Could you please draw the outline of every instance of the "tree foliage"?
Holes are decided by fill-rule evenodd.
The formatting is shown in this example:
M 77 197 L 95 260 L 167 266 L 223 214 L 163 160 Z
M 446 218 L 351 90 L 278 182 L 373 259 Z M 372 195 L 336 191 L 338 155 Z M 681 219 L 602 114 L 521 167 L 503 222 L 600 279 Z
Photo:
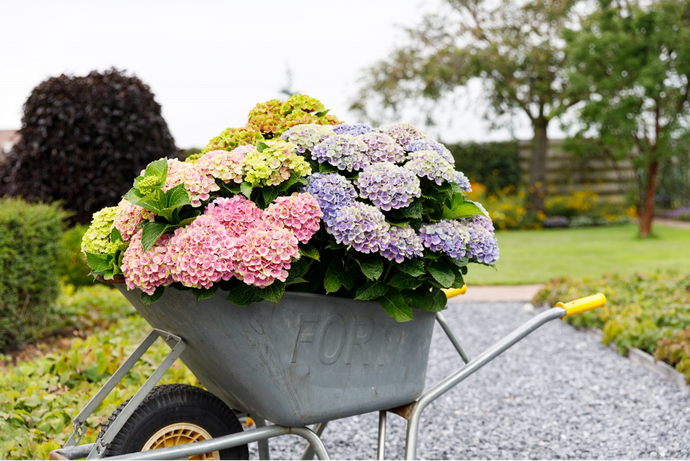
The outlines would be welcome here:
M 148 86 L 136 77 L 112 69 L 103 73 L 92 72 L 85 77 L 61 76 L 47 79 L 34 89 L 25 104 L 19 141 L 0 168 L 0 195 L 21 196 L 27 199 L 60 200 L 76 214 L 72 220 L 84 223 L 89 221 L 92 213 L 106 206 L 116 205 L 122 196 L 131 186 L 131 181 L 150 161 L 167 156 L 176 156 L 177 150 L 161 111 Z
M 598 136 L 600 145 L 617 158 L 632 157 L 639 185 L 638 206 L 640 210 L 640 236 L 645 237 L 651 233 L 658 174 L 662 160 L 689 148 L 690 107 L 687 102 L 690 88 L 690 40 L 690 2 L 674 0 L 658 0 L 652 3 L 635 1 L 617 2 L 602 0 L 598 9 L 584 20 L 581 29 L 567 31 L 565 35 L 571 60 L 570 79 L 573 90 L 592 92 L 578 113 L 580 126 L 575 138 L 583 139 L 589 135 Z
M 577 20 L 575 0 L 525 2 L 470 0 L 446 0 L 449 12 L 427 15 L 417 28 L 408 30 L 409 37 L 408 44 L 395 49 L 387 60 L 381 61 L 365 72 L 362 88 L 352 108 L 370 116 L 373 100 L 386 109 L 399 110 L 409 99 L 420 98 L 436 101 L 452 93 L 456 88 L 467 84 L 471 78 L 480 78 L 484 84 L 490 109 L 485 116 L 500 126 L 503 116 L 522 112 L 530 119 L 535 135 L 530 170 L 530 203 L 535 210 L 543 208 L 547 146 L 547 128 L 551 120 L 558 117 L 579 100 L 578 92 L 569 90 L 565 64 L 566 56 L 560 33 L 563 27 Z

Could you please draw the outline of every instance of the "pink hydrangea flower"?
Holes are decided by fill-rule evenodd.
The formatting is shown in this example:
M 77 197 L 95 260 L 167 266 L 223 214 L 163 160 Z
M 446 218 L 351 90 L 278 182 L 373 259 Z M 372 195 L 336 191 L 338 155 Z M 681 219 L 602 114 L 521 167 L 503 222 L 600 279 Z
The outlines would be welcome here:
M 144 252 L 141 241 L 142 230 L 138 228 L 132 237 L 128 248 L 123 255 L 122 269 L 128 289 L 138 288 L 149 295 L 153 294 L 158 286 L 165 286 L 171 284 L 173 280 L 170 273 L 170 269 L 166 260 L 166 256 L 168 249 L 168 244 L 171 238 L 171 234 L 165 234 L 159 238 L 153 246 L 148 251 Z
M 248 231 L 244 237 L 241 245 L 236 248 L 233 257 L 233 261 L 235 269 L 235 275 L 246 284 L 262 288 L 272 284 L 276 280 L 285 281 L 288 275 L 288 270 L 291 266 L 292 259 L 298 257 L 298 241 L 294 234 L 286 228 L 273 224 L 263 222 Z
M 232 254 L 237 243 L 237 239 L 230 237 L 221 223 L 212 216 L 202 215 L 197 218 L 187 226 L 176 230 L 168 245 L 166 263 L 170 269 L 173 280 L 179 282 L 188 287 L 199 288 L 209 288 L 217 281 L 230 279 L 233 274 Z
M 311 194 L 305 192 L 303 193 L 295 193 L 290 196 L 285 196 L 279 197 L 265 209 L 263 213 L 264 221 L 282 226 L 292 231 L 300 242 L 306 243 L 319 228 L 320 224 L 320 219 L 323 215 L 318 204 L 315 199 Z
M 237 195 L 231 198 L 218 198 L 209 204 L 204 214 L 213 217 L 225 226 L 226 230 L 230 236 L 235 238 L 242 237 L 248 230 L 256 225 L 262 218 L 262 211 L 251 201 L 241 195 Z
M 118 230 L 122 236 L 124 241 L 130 241 L 131 238 L 137 230 L 137 226 L 146 220 L 153 221 L 156 215 L 156 214 L 139 206 L 133 204 L 126 199 L 122 199 L 119 203 L 114 218 L 114 225 Z
M 165 192 L 183 182 L 185 189 L 188 192 L 192 206 L 197 207 L 201 206 L 201 202 L 209 199 L 210 192 L 220 190 L 212 177 L 206 175 L 196 168 L 195 164 L 183 162 L 175 159 L 168 159 L 168 168 L 166 182 L 162 189 Z
M 241 183 L 243 180 L 243 171 L 245 156 L 239 148 L 229 152 L 222 150 L 216 150 L 206 153 L 194 163 L 198 171 L 207 176 L 220 179 L 227 183 L 230 182 Z

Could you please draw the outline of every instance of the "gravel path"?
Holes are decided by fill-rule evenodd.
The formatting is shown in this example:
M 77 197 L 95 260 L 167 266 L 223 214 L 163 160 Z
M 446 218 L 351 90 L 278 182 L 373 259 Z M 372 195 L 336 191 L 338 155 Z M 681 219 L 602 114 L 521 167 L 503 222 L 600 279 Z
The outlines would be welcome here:
M 553 321 L 538 330 L 428 407 L 423 415 L 417 455 L 421 459 L 560 459 L 567 458 L 606 459 L 690 458 L 690 395 L 598 343 L 596 339 L 559 321 Z M 475 356 L 529 318 L 518 303 L 477 303 L 473 304 L 454 304 L 444 315 L 470 355 Z M 368 414 L 332 422 L 325 430 L 323 439 L 331 456 L 336 459 L 371 459 L 376 457 L 377 414 Z M 462 362 L 438 325 L 434 333 L 427 380 L 427 388 L 460 366 Z M 389 415 L 386 457 L 402 459 L 404 452 L 405 421 L 395 415 Z M 306 443 L 296 436 L 271 439 L 271 455 L 273 459 L 298 459 Z M 251 458 L 257 459 L 255 444 L 251 444 Z

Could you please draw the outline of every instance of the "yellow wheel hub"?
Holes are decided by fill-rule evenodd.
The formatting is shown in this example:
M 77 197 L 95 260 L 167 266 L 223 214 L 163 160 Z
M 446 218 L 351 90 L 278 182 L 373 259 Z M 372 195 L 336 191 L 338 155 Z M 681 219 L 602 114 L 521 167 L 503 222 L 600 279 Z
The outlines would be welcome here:
M 203 428 L 194 424 L 188 423 L 175 423 L 161 429 L 150 438 L 143 447 L 142 451 L 146 451 L 204 441 L 212 439 L 212 436 Z M 194 456 L 189 458 L 191 460 L 203 460 L 214 459 L 219 460 L 221 459 L 218 451 L 208 453 Z

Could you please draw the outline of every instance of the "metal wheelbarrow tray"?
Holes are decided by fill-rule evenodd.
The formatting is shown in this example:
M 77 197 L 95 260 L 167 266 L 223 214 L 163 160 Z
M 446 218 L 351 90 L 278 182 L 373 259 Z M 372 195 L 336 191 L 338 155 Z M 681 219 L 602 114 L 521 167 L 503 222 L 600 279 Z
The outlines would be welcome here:
M 258 429 L 219 437 L 210 440 L 115 457 L 119 459 L 171 459 L 201 454 L 258 441 L 260 458 L 269 459 L 268 438 L 292 433 L 307 439 L 310 445 L 302 459 L 329 458 L 320 436 L 328 421 L 374 411 L 379 411 L 378 459 L 384 459 L 386 416 L 390 411 L 408 420 L 405 459 L 415 459 L 420 416 L 426 406 L 546 322 L 605 305 L 604 295 L 596 295 L 550 309 L 534 317 L 472 361 L 441 315 L 414 309 L 415 321 L 399 323 L 388 316 L 378 303 L 303 293 L 285 293 L 279 304 L 264 301 L 241 308 L 225 300 L 227 294 L 220 291 L 210 299 L 197 302 L 190 291 L 167 290 L 159 300 L 146 308 L 141 301 L 139 290 L 128 291 L 123 284 L 117 287 L 154 329 L 73 421 L 75 431 L 62 449 L 50 453 L 55 459 L 102 458 L 107 446 L 178 356 L 205 387 L 237 413 L 252 416 Z M 85 432 L 82 424 L 159 336 L 171 347 L 171 352 L 98 440 L 94 444 L 78 445 Z M 431 338 L 435 321 L 439 323 L 466 364 L 423 394 Z

